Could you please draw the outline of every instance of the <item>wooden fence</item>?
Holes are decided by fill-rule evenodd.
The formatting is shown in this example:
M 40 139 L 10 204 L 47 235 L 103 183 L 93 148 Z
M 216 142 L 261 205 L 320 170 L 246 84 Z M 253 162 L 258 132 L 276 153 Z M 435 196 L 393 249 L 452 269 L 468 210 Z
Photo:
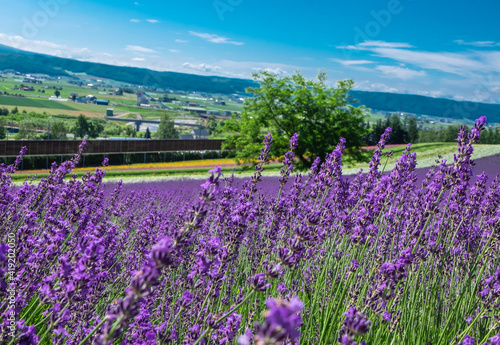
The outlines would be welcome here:
M 224 140 L 208 140 L 201 139 L 197 140 L 87 140 L 87 148 L 84 154 L 106 154 L 129 153 L 153 153 L 183 151 L 215 151 L 220 150 Z M 71 155 L 77 152 L 81 141 L 57 140 L 18 140 L 14 141 L 4 140 L 0 142 L 0 156 L 5 157 L 18 156 L 20 149 L 24 146 L 28 147 L 27 156 L 44 156 Z

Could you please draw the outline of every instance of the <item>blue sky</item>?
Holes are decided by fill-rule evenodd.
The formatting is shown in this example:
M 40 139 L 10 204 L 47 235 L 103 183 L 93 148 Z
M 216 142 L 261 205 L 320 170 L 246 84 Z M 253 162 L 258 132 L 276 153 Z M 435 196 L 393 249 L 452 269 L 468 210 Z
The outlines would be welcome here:
M 498 23 L 500 3 L 492 0 L 464 1 L 391 0 L 319 1 L 307 5 L 304 1 L 218 0 L 183 0 L 172 1 L 142 0 L 134 1 L 20 0 L 12 1 L 0 0 L 0 43 L 21 49 L 82 60 L 179 72 L 245 78 L 250 78 L 252 72 L 266 70 L 286 75 L 300 69 L 307 77 L 314 78 L 319 70 L 327 70 L 330 84 L 334 85 L 337 80 L 349 78 L 355 80 L 357 89 L 417 94 L 465 100 L 500 103 L 500 27 Z

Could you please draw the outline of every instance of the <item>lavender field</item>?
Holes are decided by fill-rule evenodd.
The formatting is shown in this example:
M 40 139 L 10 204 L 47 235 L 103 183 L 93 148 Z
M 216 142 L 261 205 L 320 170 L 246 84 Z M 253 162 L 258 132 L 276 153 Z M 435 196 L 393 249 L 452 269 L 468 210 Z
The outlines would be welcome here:
M 64 179 L 79 162 L 86 142 L 72 160 L 52 167 L 51 175 L 37 183 L 26 182 L 23 186 L 12 186 L 10 178 L 22 158 L 22 154 L 13 166 L 1 166 L 0 237 L 0 339 L 2 344 L 238 344 L 242 345 L 291 344 L 499 344 L 500 261 L 498 253 L 500 234 L 500 180 L 496 158 L 483 158 L 475 168 L 471 155 L 487 119 L 481 116 L 469 132 L 462 126 L 457 139 L 457 152 L 452 163 L 440 159 L 432 169 L 416 169 L 417 157 L 409 145 L 392 171 L 383 172 L 386 156 L 383 151 L 391 131 L 387 128 L 364 174 L 342 177 L 343 139 L 324 161 L 316 160 L 310 171 L 293 177 L 294 151 L 297 147 L 297 135 L 292 136 L 280 177 L 262 177 L 272 143 L 271 135 L 266 136 L 254 176 L 246 180 L 223 176 L 218 168 L 211 170 L 207 181 L 186 180 L 135 184 L 102 184 L 105 167 L 81 178 Z

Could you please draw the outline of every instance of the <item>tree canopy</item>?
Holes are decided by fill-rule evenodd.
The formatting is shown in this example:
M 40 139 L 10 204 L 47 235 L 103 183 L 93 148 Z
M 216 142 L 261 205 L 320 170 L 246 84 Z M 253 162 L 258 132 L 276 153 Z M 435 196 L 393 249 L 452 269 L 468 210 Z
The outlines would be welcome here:
M 234 149 L 236 153 L 236 159 L 250 161 L 258 156 L 264 135 L 270 131 L 274 139 L 271 155 L 276 156 L 287 150 L 290 137 L 296 132 L 299 136 L 299 144 L 296 154 L 303 166 L 310 166 L 316 157 L 324 159 L 326 154 L 332 151 L 342 137 L 347 139 L 346 147 L 348 152 L 356 157 L 360 157 L 358 148 L 364 144 L 362 138 L 368 131 L 364 125 L 365 112 L 364 107 L 354 107 L 349 100 L 348 92 L 352 89 L 354 82 L 350 80 L 339 81 L 334 89 L 326 85 L 326 72 L 319 72 L 316 80 L 307 80 L 297 71 L 291 76 L 282 77 L 268 72 L 253 73 L 253 79 L 259 83 L 259 87 L 246 89 L 248 93 L 253 93 L 254 97 L 245 101 L 241 121 L 237 121 L 233 118 L 224 125 L 224 129 L 229 137 L 224 144 L 225 149 Z
M 167 114 L 163 114 L 160 121 L 156 135 L 157 139 L 175 139 L 179 138 L 179 131 L 175 128 L 173 119 Z

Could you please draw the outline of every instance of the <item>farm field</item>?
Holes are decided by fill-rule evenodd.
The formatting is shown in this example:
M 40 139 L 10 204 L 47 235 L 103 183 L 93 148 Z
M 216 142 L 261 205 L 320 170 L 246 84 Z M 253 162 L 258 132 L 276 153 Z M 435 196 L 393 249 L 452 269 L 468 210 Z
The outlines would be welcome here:
M 12 187 L 10 177 L 15 167 L 1 169 L 3 201 L 0 220 L 2 284 L 16 287 L 14 298 L 7 288 L 0 291 L 3 313 L 8 313 L 14 300 L 19 312 L 19 323 L 10 343 L 51 344 L 153 344 L 171 342 L 190 344 L 269 344 L 270 336 L 290 344 L 352 344 L 450 344 L 495 343 L 499 337 L 494 317 L 500 283 L 497 252 L 500 224 L 500 179 L 481 171 L 499 172 L 494 163 L 500 154 L 478 159 L 475 167 L 471 162 L 471 153 L 482 151 L 476 143 L 484 123 L 481 117 L 474 130 L 461 136 L 455 164 L 416 169 L 418 158 L 413 152 L 398 153 L 396 166 L 383 175 L 385 143 L 390 132 L 383 134 L 365 175 L 350 176 L 348 184 L 341 176 L 343 144 L 342 140 L 322 165 L 316 165 L 301 177 L 294 177 L 291 165 L 297 141 L 293 136 L 280 175 L 261 177 L 273 139 L 267 135 L 256 171 L 248 178 L 236 179 L 221 175 L 220 168 L 211 169 L 204 181 L 190 180 L 141 183 L 103 183 L 107 163 L 87 175 L 64 180 L 81 159 L 84 142 L 79 153 L 38 183 Z M 8 247 L 17 243 L 16 266 L 8 266 Z M 419 147 L 423 154 L 434 149 Z M 445 152 L 447 144 L 435 148 Z

